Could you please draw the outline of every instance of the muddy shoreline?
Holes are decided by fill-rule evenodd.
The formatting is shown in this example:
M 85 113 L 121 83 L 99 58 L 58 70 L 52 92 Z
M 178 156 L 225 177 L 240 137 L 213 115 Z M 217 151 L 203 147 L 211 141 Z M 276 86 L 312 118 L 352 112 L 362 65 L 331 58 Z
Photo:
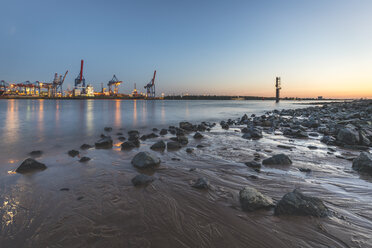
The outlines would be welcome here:
M 352 161 L 363 151 L 371 152 L 371 127 L 372 105 L 371 101 L 356 101 L 349 103 L 331 103 L 320 106 L 294 110 L 271 111 L 261 116 L 247 116 L 234 120 L 225 120 L 218 123 L 183 124 L 179 127 L 164 127 L 168 134 L 160 135 L 160 130 L 147 130 L 137 136 L 141 146 L 122 151 L 122 143 L 134 140 L 126 129 L 102 130 L 104 136 L 111 136 L 113 144 L 111 149 L 103 149 L 70 147 L 80 152 L 76 157 L 69 156 L 65 150 L 53 158 L 44 153 L 34 159 L 45 164 L 48 168 L 39 172 L 24 174 L 12 174 L 22 161 L 18 161 L 0 184 L 2 221 L 0 239 L 1 246 L 8 247 L 169 247 L 371 247 L 372 213 L 372 178 L 370 174 L 356 171 L 352 167 Z M 272 198 L 276 204 L 287 193 L 297 188 L 307 195 L 321 198 L 332 213 L 326 218 L 287 215 L 274 216 L 274 208 L 256 210 L 251 212 L 243 211 L 239 199 L 239 192 L 244 186 L 249 186 Z M 144 150 L 160 158 L 160 165 L 146 170 L 136 169 L 131 163 L 134 156 Z M 262 165 L 263 160 L 280 153 L 286 154 L 293 162 L 290 166 Z M 180 149 L 157 151 L 151 149 L 152 144 L 162 140 L 166 143 L 172 141 L 181 143 L 185 139 L 175 137 L 187 137 L 188 143 L 182 144 Z M 142 186 L 133 186 L 131 179 L 139 173 L 154 177 L 154 181 Z M 210 185 L 208 189 L 199 189 L 191 186 L 201 177 L 206 178 Z M 254 160 L 261 165 L 259 170 L 248 167 L 244 163 Z M 154 133 L 159 137 L 146 138 L 142 135 Z M 84 156 L 92 159 L 84 163 L 78 162 Z M 343 135 L 338 134 L 345 128 L 351 130 Z M 202 134 L 202 138 L 193 138 L 196 132 Z M 305 173 L 299 170 L 308 169 Z

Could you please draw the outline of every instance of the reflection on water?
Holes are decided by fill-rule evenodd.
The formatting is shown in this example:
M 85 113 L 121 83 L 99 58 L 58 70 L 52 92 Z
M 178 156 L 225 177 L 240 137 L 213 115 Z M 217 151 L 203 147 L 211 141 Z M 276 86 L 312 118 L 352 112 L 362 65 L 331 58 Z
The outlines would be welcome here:
M 115 100 L 115 120 L 114 122 L 117 127 L 121 126 L 121 100 Z
M 8 144 L 9 143 L 16 143 L 18 139 L 18 135 L 20 131 L 21 131 L 19 127 L 20 125 L 18 118 L 19 113 L 17 107 L 18 109 L 18 101 L 13 99 L 12 99 L 10 100 L 9 100 L 7 108 L 5 121 L 4 130 L 2 133 L 4 137 L 4 138 L 0 140 L 6 140 Z
M 133 126 L 137 126 L 137 100 L 134 100 L 133 103 Z
M 87 133 L 92 133 L 94 129 L 94 100 L 88 100 L 86 103 L 86 129 Z

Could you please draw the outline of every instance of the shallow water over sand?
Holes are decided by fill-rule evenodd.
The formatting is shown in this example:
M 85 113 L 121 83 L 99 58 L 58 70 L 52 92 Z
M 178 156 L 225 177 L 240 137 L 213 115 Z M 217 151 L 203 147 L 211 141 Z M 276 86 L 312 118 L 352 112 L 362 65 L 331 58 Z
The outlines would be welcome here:
M 141 141 L 141 147 L 127 152 L 121 151 L 116 132 L 124 133 L 133 128 L 149 134 L 153 127 L 164 128 L 183 120 L 188 120 L 194 123 L 202 121 L 216 121 L 277 108 L 303 107 L 284 102 L 278 107 L 272 102 L 236 102 L 192 101 L 188 102 L 158 101 L 154 102 L 136 101 L 38 101 L 15 101 L 0 102 L 1 134 L 2 141 L 0 155 L 0 204 L 1 224 L 0 241 L 1 247 L 217 247 L 371 247 L 372 241 L 372 179 L 352 171 L 350 161 L 335 156 L 353 157 L 359 153 L 354 151 L 340 150 L 333 154 L 327 154 L 327 147 L 316 138 L 305 140 L 291 140 L 281 135 L 264 134 L 264 138 L 256 141 L 249 141 L 241 138 L 241 134 L 233 128 L 227 131 L 221 129 L 218 125 L 209 132 L 205 132 L 203 140 L 194 140 L 190 133 L 188 146 L 196 149 L 192 154 L 187 154 L 184 147 L 178 151 L 155 152 L 162 160 L 161 166 L 153 171 L 144 171 L 158 178 L 147 187 L 133 187 L 131 180 L 138 172 L 129 162 L 138 151 L 150 151 L 149 147 L 157 140 L 168 140 L 172 135 Z M 249 213 L 241 211 L 238 196 L 239 189 L 249 184 L 277 201 L 286 193 L 298 187 L 306 194 L 321 197 L 334 214 L 326 218 L 274 216 L 272 210 L 262 210 Z M 114 127 L 111 133 L 115 144 L 113 149 L 80 151 L 82 156 L 88 156 L 93 159 L 87 163 L 79 163 L 77 158 L 67 156 L 67 150 L 78 149 L 82 143 L 93 144 L 106 126 Z M 264 158 L 282 151 L 291 157 L 293 165 L 283 168 L 263 167 L 260 173 L 245 166 L 243 162 L 251 161 L 256 153 Z M 11 173 L 23 160 L 31 150 L 43 150 L 44 154 L 38 159 L 49 167 L 45 171 L 26 175 Z M 202 176 L 208 178 L 212 185 L 210 190 L 205 191 L 192 188 L 190 183 Z M 296 146 L 292 151 L 277 148 L 278 144 Z M 313 172 L 305 173 L 298 171 L 300 167 L 310 168 Z M 319 148 L 314 151 L 306 147 L 312 143 Z M 203 144 L 204 148 L 196 148 L 197 144 Z M 66 187 L 69 191 L 60 191 Z

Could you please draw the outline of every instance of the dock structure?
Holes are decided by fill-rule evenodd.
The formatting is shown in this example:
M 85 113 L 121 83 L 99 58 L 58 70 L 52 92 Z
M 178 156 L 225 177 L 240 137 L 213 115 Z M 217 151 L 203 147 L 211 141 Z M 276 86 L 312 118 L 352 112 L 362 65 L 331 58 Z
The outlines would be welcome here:
M 276 91 L 276 102 L 277 104 L 280 100 L 280 96 L 281 84 L 281 79 L 280 77 L 276 77 L 276 85 L 275 83 Z

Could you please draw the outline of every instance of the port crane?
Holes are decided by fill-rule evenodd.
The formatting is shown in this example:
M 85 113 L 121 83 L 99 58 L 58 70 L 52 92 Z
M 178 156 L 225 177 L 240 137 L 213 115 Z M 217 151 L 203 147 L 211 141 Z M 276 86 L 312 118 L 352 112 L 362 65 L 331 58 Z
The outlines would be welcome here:
M 117 95 L 118 93 L 118 89 L 119 85 L 123 82 L 117 79 L 116 75 L 113 75 L 113 78 L 109 81 L 107 85 L 109 89 L 109 94 L 112 95 Z M 113 86 L 113 91 L 112 89 Z
M 55 73 L 54 79 L 52 83 L 52 96 L 55 97 L 60 93 L 62 95 L 63 93 L 62 88 L 63 82 L 64 82 L 66 77 L 68 73 L 68 70 L 67 70 L 62 79 L 62 75 L 58 75 L 58 73 Z
M 82 90 L 82 92 L 80 93 L 85 93 L 85 79 L 83 75 L 83 70 L 84 60 L 81 60 L 81 67 L 80 72 L 76 79 L 75 80 L 75 89 L 79 87 L 81 84 Z
M 147 91 L 146 90 L 146 95 L 147 97 L 151 97 L 154 98 L 155 96 L 155 81 L 156 71 L 155 69 L 153 77 L 150 82 L 146 85 L 144 87 Z

